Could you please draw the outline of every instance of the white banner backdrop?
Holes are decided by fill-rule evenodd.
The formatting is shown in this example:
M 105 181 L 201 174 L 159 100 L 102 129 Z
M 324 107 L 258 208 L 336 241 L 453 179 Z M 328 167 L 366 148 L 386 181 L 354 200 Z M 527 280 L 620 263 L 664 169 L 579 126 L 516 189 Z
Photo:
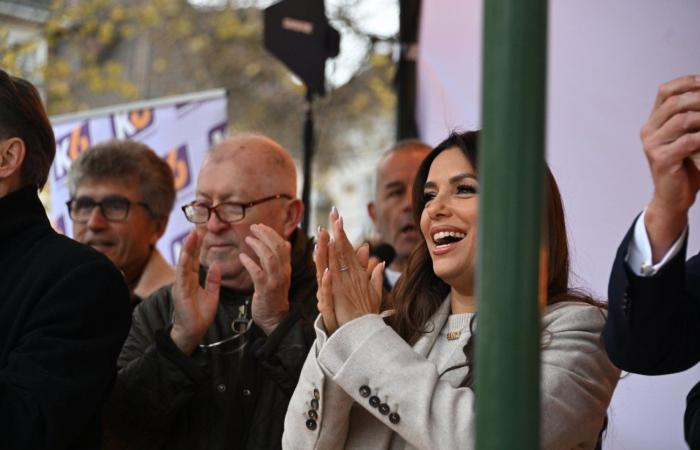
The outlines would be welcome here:
M 659 84 L 678 76 L 700 72 L 700 1 L 622 0 L 615 2 L 600 0 L 558 0 L 550 2 L 547 126 L 547 158 L 560 185 L 566 209 L 576 283 L 604 299 L 610 270 L 618 244 L 633 220 L 651 197 L 652 183 L 639 139 L 639 129 L 648 116 Z M 480 121 L 481 31 L 482 2 L 474 0 L 423 0 L 418 69 L 418 119 L 422 137 L 433 144 L 443 139 L 452 128 L 477 129 Z M 686 449 L 682 434 L 682 419 L 687 391 L 700 379 L 700 366 L 680 374 L 660 377 L 626 376 L 620 381 L 609 412 L 610 420 L 604 448 L 618 450 Z M 700 249 L 697 226 L 700 208 L 696 206 L 691 217 L 690 252 Z
M 68 236 L 72 236 L 72 223 L 68 215 L 66 203 L 69 199 L 67 176 L 71 165 L 78 155 L 98 143 L 115 138 L 136 140 L 149 146 L 171 166 L 174 175 L 176 191 L 175 205 L 171 213 L 167 229 L 157 246 L 166 259 L 174 265 L 183 240 L 192 226 L 185 218 L 180 206 L 194 199 L 196 177 L 207 151 L 225 135 L 227 123 L 227 100 L 225 91 L 220 89 L 187 95 L 122 105 L 70 115 L 51 117 L 57 142 L 57 152 L 49 178 L 51 185 L 51 216 L 56 227 Z

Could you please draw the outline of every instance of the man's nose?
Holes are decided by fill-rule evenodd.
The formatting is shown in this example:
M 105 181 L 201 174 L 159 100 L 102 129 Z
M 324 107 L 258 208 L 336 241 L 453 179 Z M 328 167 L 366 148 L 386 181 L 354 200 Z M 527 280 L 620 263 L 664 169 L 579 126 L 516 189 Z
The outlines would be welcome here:
M 210 214 L 209 218 L 206 223 L 207 232 L 218 233 L 225 229 L 229 227 L 228 223 L 221 220 L 216 213 L 212 210 Z
M 404 195 L 402 201 L 402 210 L 405 211 L 411 212 L 412 210 L 412 190 L 408 189 Z
M 108 221 L 104 216 L 101 209 L 98 205 L 95 205 L 92 210 L 88 219 L 86 226 L 91 229 L 105 229 L 108 225 Z

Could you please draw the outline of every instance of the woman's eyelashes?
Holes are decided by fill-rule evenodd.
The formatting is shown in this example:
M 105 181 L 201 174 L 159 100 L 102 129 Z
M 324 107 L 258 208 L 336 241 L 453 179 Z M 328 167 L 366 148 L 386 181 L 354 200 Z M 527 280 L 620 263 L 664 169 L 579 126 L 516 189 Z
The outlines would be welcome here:
M 459 184 L 454 187 L 454 194 L 461 196 L 470 196 L 478 194 L 478 187 L 473 185 L 467 184 Z M 438 193 L 435 191 L 424 191 L 423 196 L 423 201 L 426 205 L 437 196 Z
M 466 195 L 473 195 L 478 193 L 478 188 L 475 186 L 467 184 L 461 184 L 456 187 L 457 194 Z

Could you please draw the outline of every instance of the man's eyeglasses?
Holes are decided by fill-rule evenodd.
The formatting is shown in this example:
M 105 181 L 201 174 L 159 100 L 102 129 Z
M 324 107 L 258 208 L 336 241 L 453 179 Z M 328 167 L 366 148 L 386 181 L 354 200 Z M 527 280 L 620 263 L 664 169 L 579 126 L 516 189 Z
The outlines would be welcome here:
M 117 222 L 126 220 L 128 216 L 131 204 L 135 204 L 145 207 L 150 213 L 150 209 L 146 203 L 140 202 L 133 202 L 124 197 L 115 195 L 103 198 L 99 203 L 88 197 L 80 197 L 72 199 L 66 202 L 68 209 L 70 218 L 77 223 L 85 223 L 89 220 L 94 208 L 99 207 L 102 214 L 106 220 Z
M 212 207 L 195 201 L 181 207 L 188 221 L 197 224 L 203 224 L 207 222 L 213 212 L 221 222 L 232 223 L 240 221 L 244 219 L 246 209 L 264 202 L 282 198 L 290 200 L 292 197 L 285 194 L 279 194 L 246 203 L 224 202 Z

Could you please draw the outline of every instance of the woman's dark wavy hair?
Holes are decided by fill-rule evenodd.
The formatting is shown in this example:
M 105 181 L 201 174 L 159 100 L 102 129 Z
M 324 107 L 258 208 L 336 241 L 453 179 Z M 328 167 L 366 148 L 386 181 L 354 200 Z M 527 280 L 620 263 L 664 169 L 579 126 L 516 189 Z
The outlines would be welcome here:
M 450 291 L 450 286 L 435 274 L 425 239 L 422 239 L 409 257 L 403 274 L 393 291 L 393 302 L 394 314 L 388 318 L 388 322 L 397 333 L 412 346 L 421 335 L 427 332 L 426 325 L 430 317 L 434 314 Z M 548 258 L 547 305 L 567 300 L 578 300 L 598 306 L 603 306 L 584 293 L 569 288 L 569 252 L 563 207 L 559 190 L 551 171 L 546 166 L 546 217 Z M 462 133 L 453 133 L 430 152 L 419 167 L 413 187 L 413 217 L 418 225 L 425 205 L 424 187 L 432 163 L 439 154 L 448 149 L 456 148 L 461 151 L 473 167 L 477 167 L 479 131 L 473 131 Z M 468 346 L 473 346 L 473 339 L 469 340 Z

